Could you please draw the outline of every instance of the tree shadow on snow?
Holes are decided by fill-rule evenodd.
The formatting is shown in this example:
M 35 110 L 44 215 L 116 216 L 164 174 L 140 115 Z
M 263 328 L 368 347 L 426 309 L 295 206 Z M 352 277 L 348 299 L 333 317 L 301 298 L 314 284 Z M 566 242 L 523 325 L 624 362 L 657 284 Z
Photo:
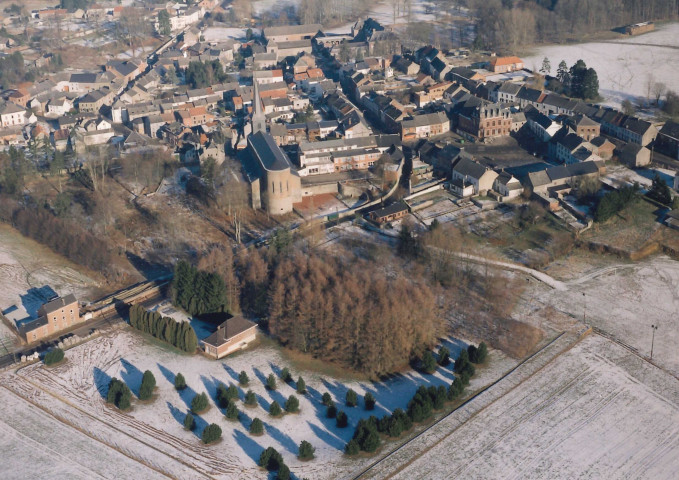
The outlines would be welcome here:
M 176 407 L 168 401 L 166 403 L 170 412 L 175 420 L 184 428 L 184 422 L 190 410 L 184 411 Z M 192 432 L 197 438 L 201 438 L 203 430 L 208 424 L 208 422 L 198 415 L 192 413 L 195 423 L 195 427 Z
M 270 423 L 263 421 L 267 434 L 275 440 L 287 450 L 291 453 L 298 455 L 298 446 L 292 438 Z
M 239 373 L 238 373 L 229 366 L 225 364 L 222 364 L 223 367 L 235 383 L 238 384 L 239 380 Z
M 310 428 L 318 438 L 330 446 L 340 451 L 344 451 L 345 446 L 346 442 L 332 433 L 328 430 L 324 429 L 317 425 L 309 421 L 306 421 Z M 332 419 L 334 425 L 335 420 Z
M 173 385 L 174 385 L 175 381 L 176 374 L 175 374 L 171 371 L 162 365 L 158 363 L 157 362 L 157 367 L 158 367 L 161 373 L 166 379 L 167 381 Z
M 254 463 L 257 465 L 259 461 L 261 454 L 265 449 L 249 436 L 239 430 L 234 430 L 233 436 L 237 443 Z
M 142 379 L 143 373 L 136 367 L 124 358 L 121 358 L 121 363 L 124 368 L 120 373 L 122 379 L 127 385 L 130 389 L 134 395 L 138 397 Z
M 93 377 L 95 386 L 97 390 L 103 399 L 107 401 L 108 388 L 112 377 L 102 370 L 97 367 L 94 367 L 93 372 Z

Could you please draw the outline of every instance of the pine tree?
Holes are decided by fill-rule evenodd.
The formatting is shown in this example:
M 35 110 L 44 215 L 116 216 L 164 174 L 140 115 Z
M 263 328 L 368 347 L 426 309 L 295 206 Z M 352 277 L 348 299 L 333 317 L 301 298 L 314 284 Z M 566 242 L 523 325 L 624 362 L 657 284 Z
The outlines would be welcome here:
M 443 346 L 439 349 L 438 356 L 438 361 L 439 365 L 444 366 L 446 366 L 450 364 L 450 353 L 448 349 L 444 346 Z
M 258 418 L 254 418 L 250 426 L 249 430 L 250 434 L 255 435 L 259 435 L 263 434 L 263 422 Z
M 301 394 L 305 394 L 306 392 L 306 387 L 305 382 L 301 376 L 298 379 L 296 386 L 297 393 Z
M 282 369 L 280 376 L 281 380 L 286 383 L 292 380 L 292 377 L 287 367 L 286 367 Z
M 175 389 L 180 391 L 186 388 L 186 382 L 184 377 L 181 373 L 177 373 L 175 377 L 174 382 Z
M 308 460 L 314 457 L 315 448 L 308 441 L 304 440 L 300 443 L 299 450 L 299 454 L 298 456 L 300 460 Z
M 424 352 L 422 359 L 422 368 L 424 372 L 431 374 L 436 370 L 437 363 L 432 354 L 429 350 Z
M 336 417 L 336 426 L 339 428 L 344 428 L 348 426 L 348 417 L 345 412 L 341 411 L 338 411 Z
M 141 384 L 139 396 L 140 400 L 146 400 L 151 398 L 154 389 L 156 385 L 156 381 L 154 376 L 150 370 L 146 370 L 143 375 Z
M 477 350 L 477 360 L 479 360 L 475 363 L 482 364 L 486 362 L 488 352 L 486 343 L 485 342 L 481 342 Z
M 596 99 L 599 95 L 599 84 L 597 72 L 593 68 L 589 68 L 584 72 L 582 80 L 582 99 Z
M 191 413 L 187 413 L 187 414 L 184 420 L 184 428 L 187 430 L 193 431 L 195 429 L 196 425 L 195 419 Z
M 231 384 L 228 388 L 226 392 L 227 399 L 231 401 L 231 400 L 235 400 L 234 401 L 239 399 L 239 393 L 238 389 L 235 385 Z
M 276 390 L 277 386 L 276 379 L 274 375 L 273 374 L 269 374 L 266 385 L 267 389 L 272 390 Z
M 206 426 L 202 433 L 201 437 L 204 444 L 212 443 L 220 439 L 222 434 L 221 428 L 216 424 L 213 423 L 207 426 Z
M 326 414 L 327 418 L 336 418 L 337 414 L 337 409 L 335 405 L 331 405 L 327 407 Z
M 265 468 L 270 471 L 275 471 L 280 469 L 281 465 L 285 465 L 281 454 L 276 450 L 272 447 L 269 447 L 261 453 L 258 463 L 259 466 Z
M 333 404 L 333 401 L 331 395 L 327 392 L 325 392 L 322 396 L 322 404 L 325 406 L 329 406 Z
M 352 455 L 350 456 L 356 455 L 360 452 L 360 448 L 358 442 L 354 439 L 353 439 L 349 441 L 345 447 L 345 453 L 348 455 Z
M 246 372 L 245 371 L 241 371 L 239 375 L 239 384 L 243 386 L 247 386 L 249 383 L 249 378 Z
M 353 389 L 349 389 L 346 394 L 346 405 L 349 407 L 353 407 L 357 406 L 358 402 L 358 398 L 357 394 Z
M 297 397 L 293 395 L 290 395 L 285 404 L 285 408 L 286 412 L 291 413 L 295 413 L 299 412 L 299 401 Z
M 229 397 L 228 393 L 227 388 L 222 382 L 217 385 L 216 397 L 217 405 L 221 408 L 226 408 L 230 402 L 229 401 Z
M 231 420 L 237 420 L 239 417 L 239 411 L 234 402 L 230 402 L 227 407 L 225 417 Z
M 289 467 L 285 464 L 284 463 L 280 465 L 277 475 L 276 479 L 279 480 L 289 480 L 290 478 L 290 472 Z
M 60 362 L 64 359 L 64 351 L 59 348 L 54 348 L 47 353 L 44 358 L 44 363 L 49 366 L 56 364 Z
M 648 197 L 657 201 L 665 205 L 670 205 L 672 202 L 672 198 L 671 191 L 668 186 L 657 173 L 652 180 L 652 185 L 650 189 L 647 194 Z
M 257 401 L 255 393 L 251 390 L 247 390 L 249 391 L 246 393 L 244 401 L 245 405 L 250 406 L 255 406 L 257 405 Z
M 207 409 L 209 404 L 208 398 L 205 393 L 202 393 L 195 395 L 191 402 L 191 411 L 194 413 L 199 413 Z
M 277 401 L 273 401 L 269 408 L 269 414 L 272 416 L 276 417 L 281 415 L 282 414 L 282 410 L 280 406 Z
M 376 401 L 372 393 L 369 392 L 364 395 L 364 401 L 365 409 L 368 410 L 373 410 L 375 406 L 376 402 Z

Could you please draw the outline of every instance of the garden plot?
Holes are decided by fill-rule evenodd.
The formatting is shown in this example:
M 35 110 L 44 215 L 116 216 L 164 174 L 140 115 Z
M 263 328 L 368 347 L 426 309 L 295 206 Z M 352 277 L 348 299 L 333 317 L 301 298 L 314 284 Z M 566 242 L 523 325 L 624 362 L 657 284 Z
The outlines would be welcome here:
M 376 477 L 399 479 L 426 478 L 541 478 L 560 479 L 583 478 L 639 478 L 674 479 L 679 468 L 679 381 L 647 363 L 620 346 L 594 334 L 558 357 L 537 373 L 500 398 L 448 435 L 438 438 L 427 438 L 428 432 L 416 440 L 416 444 L 429 442 L 432 446 L 411 462 L 391 465 L 389 471 L 383 471 Z
M 128 329 L 106 335 L 69 350 L 66 363 L 50 369 L 38 364 L 23 368 L 16 374 L 6 371 L 0 379 L 8 389 L 32 401 L 62 421 L 61 429 L 69 433 L 74 426 L 93 438 L 93 442 L 105 444 L 166 475 L 177 478 L 234 478 L 245 479 L 266 478 L 266 473 L 255 465 L 261 452 L 270 445 L 280 451 L 293 472 L 300 478 L 340 478 L 372 459 L 353 459 L 343 456 L 343 448 L 352 435 L 357 421 L 372 414 L 381 416 L 399 407 L 404 408 L 419 385 L 449 385 L 453 378 L 450 367 L 440 368 L 435 375 L 422 375 L 411 370 L 383 382 L 347 381 L 292 370 L 295 380 L 301 373 L 307 384 L 307 395 L 299 395 L 301 412 L 278 418 L 268 416 L 268 407 L 274 399 L 283 405 L 288 396 L 295 393 L 294 386 L 280 382 L 276 391 L 265 390 L 264 381 L 270 373 L 276 374 L 287 364 L 276 348 L 263 347 L 215 362 L 200 356 L 185 356 L 156 343 L 150 343 Z M 242 417 L 236 422 L 225 420 L 223 412 L 211 401 L 210 410 L 195 417 L 199 426 L 195 433 L 184 430 L 183 422 L 192 398 L 196 393 L 207 392 L 213 400 L 219 383 L 235 383 L 240 370 L 245 370 L 250 378 L 250 385 L 244 389 L 239 387 L 241 400 L 248 388 L 257 394 L 258 406 L 250 409 L 239 402 Z M 156 399 L 150 404 L 134 403 L 131 412 L 124 414 L 105 404 L 104 398 L 110 378 L 116 376 L 128 384 L 135 395 L 139 393 L 142 373 L 146 368 L 153 372 L 157 381 Z M 490 365 L 481 369 L 468 389 L 478 389 L 515 363 L 497 352 L 492 352 Z M 331 394 L 339 409 L 345 410 L 349 417 L 349 428 L 337 429 L 334 420 L 325 419 L 325 409 L 319 401 L 325 391 Z M 353 388 L 360 396 L 369 391 L 376 397 L 377 405 L 374 411 L 364 411 L 361 400 L 358 407 L 350 408 L 343 406 L 347 388 Z M 207 447 L 201 444 L 199 436 L 205 425 L 215 422 L 222 427 L 223 435 L 220 443 Z M 316 447 L 316 459 L 310 462 L 296 460 L 298 444 L 307 439 Z M 249 423 L 257 416 L 265 423 L 265 435 L 257 437 L 248 435 Z M 189 388 L 179 393 L 173 387 L 174 375 L 179 372 L 185 376 Z M 446 343 L 454 356 L 467 345 L 460 341 L 451 340 Z M 109 463 L 110 472 L 116 472 L 118 461 L 112 458 Z M 30 459 L 31 452 L 15 461 Z M 59 428 L 55 428 L 54 437 L 60 437 Z

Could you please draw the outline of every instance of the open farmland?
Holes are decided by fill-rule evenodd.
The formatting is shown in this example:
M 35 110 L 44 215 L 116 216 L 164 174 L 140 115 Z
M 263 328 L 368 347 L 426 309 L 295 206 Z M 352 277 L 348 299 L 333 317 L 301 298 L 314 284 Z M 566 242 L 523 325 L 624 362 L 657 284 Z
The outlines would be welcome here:
M 579 59 L 584 60 L 587 65 L 597 70 L 600 87 L 600 94 L 604 99 L 603 104 L 619 107 L 623 100 L 628 99 L 635 101 L 644 100 L 648 97 L 647 87 L 649 75 L 657 82 L 662 82 L 670 89 L 679 91 L 679 76 L 675 75 L 679 67 L 679 24 L 674 23 L 658 26 L 656 31 L 639 36 L 625 37 L 616 40 L 569 45 L 547 46 L 541 47 L 532 55 L 524 58 L 527 68 L 540 67 L 544 57 L 550 58 L 553 75 L 561 59 L 565 60 L 569 67 Z
M 591 335 L 462 424 L 456 423 L 457 412 L 447 418 L 449 430 L 444 433 L 428 432 L 409 444 L 402 457 L 386 462 L 366 477 L 403 479 L 422 478 L 533 478 L 538 479 L 607 478 L 639 478 L 674 479 L 679 465 L 679 381 L 647 363 L 615 343 L 596 335 Z M 414 458 L 407 453 L 417 451 L 422 453 Z
M 12 399 L 12 408 L 24 421 L 19 425 L 12 419 L 0 419 L 0 430 L 15 436 L 21 435 L 21 429 L 34 429 L 38 424 L 46 436 L 34 440 L 37 446 L 47 446 L 49 438 L 77 437 L 87 444 L 76 454 L 68 450 L 60 451 L 61 456 L 46 454 L 62 477 L 83 477 L 82 471 L 69 471 L 70 464 L 95 465 L 105 457 L 109 463 L 109 473 L 91 469 L 103 478 L 115 478 L 133 461 L 173 478 L 259 479 L 268 477 L 256 464 L 260 454 L 266 447 L 272 446 L 282 453 L 286 463 L 299 478 L 328 479 L 343 478 L 360 465 L 368 463 L 371 458 L 354 459 L 343 456 L 344 446 L 351 437 L 357 421 L 372 414 L 381 416 L 399 407 L 404 408 L 419 385 L 449 385 L 453 378 L 451 367 L 441 368 L 432 376 L 409 371 L 382 382 L 345 380 L 292 370 L 295 380 L 301 373 L 306 381 L 308 394 L 299 396 L 301 412 L 274 419 L 268 415 L 268 407 L 274 399 L 282 405 L 287 397 L 294 393 L 294 385 L 280 383 L 276 391 L 265 390 L 265 377 L 289 364 L 277 349 L 265 346 L 216 362 L 200 356 L 188 357 L 126 330 L 113 332 L 67 351 L 65 364 L 52 368 L 37 364 L 25 367 L 14 373 L 7 371 L 0 376 L 2 396 Z M 157 380 L 156 399 L 151 403 L 135 402 L 130 412 L 123 413 L 105 404 L 104 398 L 110 378 L 116 376 L 128 384 L 135 396 L 139 393 L 142 373 L 146 368 L 153 372 Z M 257 394 L 258 406 L 250 408 L 239 402 L 240 421 L 232 422 L 224 418 L 224 411 L 214 404 L 217 383 L 236 383 L 240 370 L 246 370 L 251 383 L 239 392 L 242 401 L 245 390 L 251 389 Z M 470 393 L 491 381 L 516 362 L 493 350 L 488 366 L 479 369 L 469 388 Z M 196 433 L 184 430 L 183 421 L 193 395 L 206 391 L 211 399 L 209 411 L 196 416 Z M 325 418 L 325 409 L 320 402 L 321 394 L 329 391 L 338 407 L 349 415 L 349 428 L 337 429 L 334 420 Z M 347 388 L 352 388 L 361 396 L 370 390 L 378 401 L 374 411 L 366 411 L 362 407 L 348 408 L 343 405 Z M 219 424 L 224 432 L 220 443 L 207 447 L 201 444 L 199 436 L 204 427 L 211 422 Z M 306 439 L 316 447 L 316 460 L 303 462 L 296 459 L 298 444 Z M 255 437 L 248 434 L 249 423 L 257 416 L 264 422 L 265 435 Z M 179 372 L 186 377 L 188 388 L 180 393 L 173 388 L 174 375 Z M 12 460 L 18 465 L 32 458 L 32 449 L 24 449 Z M 32 423 L 29 416 L 37 409 L 26 401 L 18 401 L 20 396 L 41 408 L 40 423 Z M 464 342 L 452 340 L 446 343 L 454 356 L 465 346 Z M 25 479 L 24 470 L 18 468 L 13 471 Z M 126 457 L 117 458 L 116 452 L 122 452 Z M 91 452 L 103 449 L 101 456 Z

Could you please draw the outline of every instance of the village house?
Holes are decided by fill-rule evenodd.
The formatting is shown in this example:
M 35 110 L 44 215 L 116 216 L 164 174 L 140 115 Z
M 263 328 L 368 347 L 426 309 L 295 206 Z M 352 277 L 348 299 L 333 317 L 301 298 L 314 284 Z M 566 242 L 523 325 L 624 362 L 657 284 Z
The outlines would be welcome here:
M 679 159 L 679 122 L 667 121 L 663 126 L 659 132 L 656 141 L 656 150 L 675 159 Z
M 647 148 L 634 143 L 629 143 L 617 151 L 617 155 L 620 162 L 632 168 L 637 168 L 649 165 L 651 161 L 651 151 Z
M 408 215 L 409 209 L 405 203 L 401 201 L 402 202 L 397 202 L 385 207 L 370 212 L 369 218 L 380 225 L 396 221 Z
M 30 343 L 42 340 L 50 336 L 65 330 L 79 323 L 84 320 L 80 315 L 78 302 L 72 293 L 66 296 L 54 299 L 41 306 L 38 312 L 39 318 L 22 324 L 18 326 L 19 331 L 26 341 Z
M 26 122 L 26 109 L 14 103 L 10 102 L 3 102 L 0 106 L 0 122 L 3 127 L 9 127 L 19 125 L 24 125 Z
M 495 171 L 467 158 L 460 158 L 457 163 L 453 166 L 452 173 L 451 190 L 455 193 L 463 197 L 469 196 L 470 191 L 472 195 L 485 195 L 491 190 L 498 175 Z M 471 186 L 471 191 L 467 188 Z
M 575 130 L 576 134 L 585 140 L 589 141 L 599 136 L 600 134 L 600 124 L 582 114 L 578 114 L 569 118 L 566 123 L 567 123 Z
M 494 181 L 493 189 L 499 196 L 501 201 L 507 201 L 518 197 L 522 194 L 524 189 L 519 180 L 509 173 L 501 171 Z
M 257 324 L 240 316 L 236 316 L 229 319 L 220 325 L 215 332 L 202 341 L 206 355 L 214 359 L 219 359 L 234 352 L 241 350 L 245 348 L 257 338 Z
M 264 28 L 263 35 L 267 42 L 272 42 L 276 43 L 285 42 L 307 40 L 311 40 L 322 29 L 322 25 L 318 24 L 307 24 L 303 25 L 296 25 L 273 27 Z
M 460 108 L 455 110 L 457 117 L 457 123 L 458 129 L 480 140 L 502 136 L 507 136 L 511 133 L 512 124 L 511 111 L 499 104 L 495 104 L 479 100 L 474 97 L 460 105 Z
M 564 186 L 573 185 L 581 179 L 588 178 L 598 178 L 605 168 L 595 161 L 588 161 L 567 165 L 557 166 L 534 172 L 528 173 L 528 181 L 533 193 L 548 196 L 548 197 L 560 195 Z
M 98 113 L 102 106 L 111 103 L 114 97 L 114 92 L 106 87 L 101 89 L 89 92 L 78 100 L 78 108 L 80 112 L 87 113 Z
M 524 62 L 520 58 L 513 56 L 508 57 L 494 57 L 489 63 L 489 68 L 491 72 L 498 73 L 505 73 L 512 72 L 518 70 L 522 70 L 524 67 Z
M 413 116 L 412 118 L 401 122 L 401 137 L 403 141 L 411 141 L 416 139 L 425 138 L 446 133 L 450 131 L 450 121 L 445 112 L 434 112 L 436 113 L 425 114 Z

